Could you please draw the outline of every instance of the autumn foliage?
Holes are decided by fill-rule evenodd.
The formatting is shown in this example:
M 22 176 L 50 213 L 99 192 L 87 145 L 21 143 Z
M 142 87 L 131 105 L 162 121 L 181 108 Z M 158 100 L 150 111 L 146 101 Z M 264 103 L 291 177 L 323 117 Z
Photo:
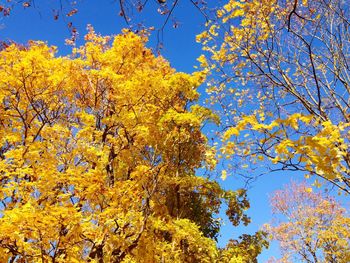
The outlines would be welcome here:
M 350 219 L 346 213 L 345 209 L 329 195 L 315 192 L 306 183 L 292 183 L 282 190 L 275 192 L 271 199 L 271 204 L 274 212 L 275 222 L 266 228 L 275 240 L 279 241 L 283 257 L 277 262 L 312 262 L 345 263 L 350 261 Z
M 233 224 L 250 221 L 244 212 L 249 206 L 244 191 L 223 191 L 216 182 L 195 175 L 195 170 L 203 165 L 212 168 L 215 164 L 214 154 L 201 130 L 203 121 L 216 118 L 209 110 L 190 103 L 198 98 L 196 87 L 204 80 L 204 73 L 196 72 L 191 75 L 174 71 L 162 57 L 155 57 L 150 50 L 144 47 L 146 37 L 136 35 L 127 31 L 113 38 L 98 36 L 90 26 L 84 46 L 74 49 L 70 56 L 57 57 L 55 47 L 48 47 L 44 42 L 30 42 L 28 46 L 11 45 L 0 52 L 0 179 L 1 183 L 0 262 L 217 262 L 227 262 L 232 258 L 245 262 L 243 257 L 250 258 L 255 255 L 243 256 L 237 249 L 225 254 L 223 249 L 218 249 L 215 241 L 221 224 L 217 216 L 221 203 L 225 201 L 228 205 L 228 214 Z M 259 232 L 252 247 L 261 252 L 264 236 Z
M 52 1 L 52 8 L 46 3 L 36 6 L 35 1 L 8 1 L 0 5 L 0 16 L 7 17 L 20 7 L 24 9 L 42 7 L 53 12 L 53 20 L 63 19 L 72 35 L 66 42 L 74 47 L 69 55 L 59 56 L 57 48 L 40 41 L 31 41 L 26 45 L 0 40 L 0 262 L 213 262 L 248 263 L 255 262 L 262 249 L 267 247 L 266 232 L 259 231 L 253 235 L 244 234 L 237 239 L 232 239 L 223 247 L 219 247 L 217 241 L 224 217 L 223 206 L 227 217 L 234 226 L 249 224 L 250 219 L 245 212 L 250 207 L 246 190 L 224 190 L 212 175 L 218 161 L 227 168 L 219 170 L 224 181 L 228 174 L 240 174 L 249 180 L 270 171 L 297 171 L 307 178 L 314 177 L 313 185 L 319 187 L 323 184 L 336 187 L 340 193 L 350 194 L 350 88 L 349 45 L 350 5 L 344 0 L 228 0 L 211 14 L 205 1 L 188 1 L 206 20 L 205 30 L 196 37 L 203 47 L 203 54 L 198 58 L 201 70 L 190 74 L 175 71 L 163 57 L 154 55 L 152 50 L 145 47 L 148 34 L 139 23 L 137 33 L 125 30 L 118 36 L 100 36 L 89 25 L 83 46 L 77 46 L 78 30 L 70 20 L 81 12 L 76 1 Z M 324 262 L 345 263 L 350 261 L 350 222 L 345 210 L 329 195 L 317 193 L 305 184 L 293 184 L 287 189 L 276 193 L 272 199 L 272 205 L 278 220 L 266 228 L 273 239 L 280 241 L 283 257 L 280 262 Z M 132 18 L 133 11 L 141 12 L 149 1 L 130 0 L 118 2 L 119 14 L 130 28 L 134 28 Z M 165 19 L 158 33 L 158 38 L 176 9 L 180 7 L 178 0 L 157 0 L 153 5 Z M 218 137 L 210 144 L 203 131 L 204 123 L 214 122 Z M 199 105 L 197 87 L 203 83 L 207 84 L 207 108 Z
M 208 22 L 208 29 L 198 36 L 197 40 L 202 43 L 207 55 L 201 57 L 202 66 L 210 69 L 212 78 L 207 91 L 211 97 L 210 102 L 219 106 L 225 131 L 222 137 L 224 142 L 222 149 L 223 154 L 232 160 L 232 167 L 248 166 L 254 169 L 260 169 L 261 160 L 265 169 L 266 163 L 270 164 L 269 171 L 302 171 L 305 175 L 314 177 L 316 186 L 325 181 L 336 186 L 339 190 L 350 193 L 349 119 L 349 69 L 348 64 L 349 42 L 349 2 L 338 0 L 325 1 L 321 0 L 309 1 L 305 0 L 285 1 L 256 0 L 242 1 L 231 0 L 217 10 L 216 19 Z

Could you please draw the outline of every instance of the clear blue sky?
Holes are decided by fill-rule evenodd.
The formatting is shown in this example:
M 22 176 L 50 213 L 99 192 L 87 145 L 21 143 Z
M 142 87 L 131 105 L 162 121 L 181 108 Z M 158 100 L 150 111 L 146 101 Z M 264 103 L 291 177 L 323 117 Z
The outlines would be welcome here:
M 59 1 L 36 0 L 37 8 L 25 9 L 19 5 L 9 17 L 0 18 L 0 40 L 10 39 L 20 43 L 25 43 L 29 40 L 45 40 L 50 45 L 58 46 L 60 55 L 69 53 L 70 47 L 64 46 L 64 39 L 70 37 L 66 25 L 67 21 L 61 19 L 54 21 L 51 9 L 47 7 L 47 2 L 52 3 Z M 180 1 L 178 6 L 174 13 L 180 28 L 174 29 L 170 20 L 163 33 L 164 47 L 162 53 L 178 71 L 193 72 L 196 59 L 201 54 L 201 46 L 195 42 L 195 37 L 203 28 L 205 21 L 203 17 L 189 1 Z M 222 229 L 219 244 L 224 245 L 228 239 L 243 233 L 253 233 L 265 223 L 270 221 L 271 216 L 268 201 L 268 194 L 288 183 L 292 176 L 298 180 L 302 180 L 302 175 L 277 173 L 264 176 L 254 183 L 249 191 L 249 196 L 251 203 L 249 214 L 252 218 L 252 223 L 247 227 L 232 228 L 226 219 L 226 224 Z M 106 35 L 119 33 L 121 29 L 126 26 L 125 21 L 118 15 L 119 9 L 117 1 L 105 0 L 97 1 L 82 1 L 82 4 L 77 6 L 79 12 L 71 19 L 81 34 L 80 42 L 86 31 L 86 24 L 92 24 L 96 32 Z M 137 18 L 147 26 L 160 26 L 165 18 L 156 13 L 155 5 L 150 2 L 150 7 Z M 271 256 L 279 257 L 277 244 L 272 244 L 271 248 L 263 253 L 259 258 L 259 262 L 264 262 Z M 225 189 L 237 189 L 243 185 L 233 178 L 229 178 L 221 183 Z M 154 48 L 156 44 L 156 33 L 151 36 L 151 40 L 148 46 Z M 205 88 L 201 88 L 202 94 Z

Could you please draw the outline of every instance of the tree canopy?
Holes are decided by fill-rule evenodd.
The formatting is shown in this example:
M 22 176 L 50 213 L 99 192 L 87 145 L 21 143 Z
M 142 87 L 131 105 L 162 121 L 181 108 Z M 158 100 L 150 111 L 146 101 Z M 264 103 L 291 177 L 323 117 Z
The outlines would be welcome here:
M 292 183 L 282 190 L 276 191 L 271 198 L 271 203 L 274 214 L 274 221 L 272 225 L 266 226 L 266 228 L 273 238 L 279 241 L 283 256 L 279 262 L 310 262 L 345 263 L 350 261 L 350 218 L 346 216 L 346 210 L 328 194 L 313 191 L 312 188 L 305 183 Z
M 205 19 L 205 30 L 196 37 L 203 47 L 203 53 L 198 59 L 201 69 L 191 74 L 176 72 L 164 58 L 145 47 L 148 34 L 142 25 L 133 28 L 132 11 L 142 12 L 150 1 L 132 0 L 115 1 L 128 29 L 115 36 L 100 36 L 90 25 L 83 46 L 77 46 L 78 30 L 70 19 L 79 12 L 78 1 L 53 1 L 53 20 L 64 19 L 71 33 L 72 53 L 60 57 L 57 48 L 40 41 L 31 41 L 26 45 L 1 42 L 0 54 L 0 261 L 11 262 L 257 262 L 257 256 L 268 245 L 264 231 L 230 240 L 225 247 L 219 247 L 217 241 L 222 224 L 220 209 L 225 206 L 227 216 L 234 226 L 251 222 L 245 211 L 250 207 L 246 189 L 225 190 L 213 177 L 202 175 L 200 168 L 214 171 L 218 162 L 227 164 L 230 174 L 243 174 L 247 179 L 269 171 L 297 171 L 308 177 L 313 176 L 314 186 L 335 186 L 342 193 L 350 194 L 350 160 L 349 137 L 350 132 L 349 3 L 339 0 L 228 0 L 215 6 L 213 14 L 207 2 L 188 0 Z M 279 192 L 272 200 L 274 210 L 288 216 L 288 222 L 273 226 L 268 229 L 281 244 L 286 263 L 297 253 L 305 261 L 348 262 L 349 218 L 344 211 L 331 197 L 314 194 L 308 186 L 292 185 L 290 191 Z M 156 1 L 152 5 L 165 19 L 158 32 L 163 30 L 179 4 L 179 0 Z M 36 1 L 10 1 L 0 4 L 0 13 L 7 17 L 20 6 L 26 9 L 49 4 Z M 219 125 L 220 140 L 210 144 L 202 128 L 207 121 Z M 197 89 L 202 83 L 207 85 L 207 109 L 198 103 L 199 93 Z M 222 170 L 222 179 L 226 178 L 228 171 Z
M 221 151 L 228 156 L 232 156 L 232 162 L 238 167 L 249 166 L 255 170 L 262 160 L 272 163 L 270 170 L 277 171 L 286 170 L 301 171 L 316 178 L 316 185 L 325 180 L 336 186 L 344 192 L 350 193 L 349 171 L 350 167 L 349 150 L 349 69 L 348 65 L 349 47 L 349 2 L 340 0 L 292 1 L 239 1 L 231 0 L 217 11 L 217 19 L 210 22 L 207 30 L 196 38 L 204 45 L 207 55 L 201 57 L 202 65 L 211 69 L 212 77 L 208 90 L 213 104 L 221 105 L 221 114 L 226 131 L 223 135 L 224 146 Z
M 243 255 L 235 246 L 247 244 L 246 240 L 239 241 L 225 249 L 219 249 L 215 242 L 221 223 L 217 215 L 221 204 L 225 202 L 228 206 L 227 214 L 234 225 L 250 222 L 244 212 L 249 206 L 244 190 L 224 191 L 217 182 L 195 175 L 196 169 L 205 165 L 212 169 L 215 165 L 213 152 L 201 130 L 203 122 L 210 119 L 215 120 L 215 116 L 207 109 L 191 103 L 199 97 L 196 88 L 204 79 L 204 72 L 196 72 L 191 75 L 175 71 L 163 57 L 156 57 L 144 45 L 146 38 L 127 31 L 113 38 L 97 35 L 90 26 L 85 45 L 74 49 L 71 55 L 64 57 L 56 56 L 56 47 L 50 47 L 42 42 L 30 42 L 28 46 L 12 44 L 0 52 L 0 139 L 0 179 L 1 183 L 0 256 L 2 262 L 228 262 L 233 258 L 246 262 L 257 255 Z M 259 251 L 265 244 L 263 233 L 257 233 L 251 247 Z

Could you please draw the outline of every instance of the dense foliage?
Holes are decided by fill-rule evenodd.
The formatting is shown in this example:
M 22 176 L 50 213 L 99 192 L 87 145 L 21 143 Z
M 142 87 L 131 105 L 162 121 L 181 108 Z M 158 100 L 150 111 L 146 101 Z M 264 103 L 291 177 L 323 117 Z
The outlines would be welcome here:
M 118 5 L 119 14 L 135 33 L 127 30 L 115 37 L 100 36 L 90 27 L 83 46 L 76 47 L 79 34 L 71 18 L 80 12 L 79 6 L 84 1 L 7 1 L 0 4 L 0 16 L 11 16 L 19 8 L 52 11 L 53 20 L 64 20 L 72 36 L 66 41 L 75 48 L 69 56 L 58 56 L 56 48 L 39 41 L 31 41 L 27 46 L 0 41 L 0 262 L 257 262 L 257 257 L 267 245 L 265 233 L 260 231 L 253 235 L 243 235 L 237 240 L 230 240 L 225 248 L 219 248 L 216 241 L 222 224 L 220 212 L 222 205 L 226 204 L 226 215 L 234 226 L 251 222 L 245 212 L 249 207 L 246 190 L 226 191 L 213 178 L 195 175 L 203 168 L 213 171 L 219 159 L 229 170 L 222 170 L 222 180 L 229 174 L 240 174 L 249 179 L 269 171 L 296 171 L 314 179 L 314 186 L 336 186 L 340 192 L 350 194 L 350 135 L 349 2 L 340 0 L 228 0 L 222 5 L 218 3 L 213 14 L 205 1 L 187 1 L 206 21 L 206 30 L 196 37 L 203 46 L 203 54 L 198 59 L 203 70 L 190 74 L 176 72 L 164 58 L 155 56 L 151 49 L 145 48 L 147 37 L 142 25 L 132 20 L 134 11 L 142 12 L 150 0 L 123 0 L 112 3 Z M 284 263 L 293 260 L 311 262 L 349 262 L 349 216 L 331 197 L 315 193 L 304 185 L 293 184 L 289 189 L 278 192 L 272 200 L 274 211 L 286 216 L 286 220 L 266 229 L 281 243 Z M 158 30 L 158 39 L 170 19 L 176 29 L 178 25 L 173 17 L 175 10 L 181 11 L 178 0 L 157 0 L 150 6 L 165 18 Z M 220 141 L 212 148 L 202 130 L 205 122 L 221 124 Z M 208 102 L 213 111 L 198 105 L 197 87 L 206 81 Z
M 249 206 L 244 190 L 224 191 L 216 182 L 195 175 L 195 170 L 203 165 L 213 168 L 215 161 L 213 153 L 201 131 L 203 121 L 215 117 L 209 110 L 190 103 L 199 97 L 196 88 L 204 79 L 202 71 L 190 75 L 174 71 L 162 57 L 156 57 L 144 45 L 146 38 L 127 31 L 113 38 L 99 36 L 90 28 L 85 45 L 74 50 L 72 56 L 56 57 L 56 49 L 41 42 L 32 42 L 27 46 L 11 45 L 0 52 L 0 179 L 1 185 L 0 262 L 224 262 L 232 259 L 245 261 L 257 255 L 265 243 L 261 232 L 252 238 L 251 248 L 257 253 L 246 255 L 234 247 L 247 244 L 246 238 L 225 249 L 218 249 L 215 240 L 220 228 L 220 222 L 217 216 L 221 203 L 226 202 L 228 206 L 227 213 L 233 224 L 248 223 L 250 219 L 243 213 Z

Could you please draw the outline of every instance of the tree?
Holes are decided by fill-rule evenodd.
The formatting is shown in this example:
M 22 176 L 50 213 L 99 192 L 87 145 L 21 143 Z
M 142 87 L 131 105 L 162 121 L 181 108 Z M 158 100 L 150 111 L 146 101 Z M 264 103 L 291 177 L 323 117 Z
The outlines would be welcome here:
M 245 190 L 225 191 L 216 182 L 204 177 L 195 176 L 196 169 L 205 165 L 213 169 L 215 165 L 214 153 L 201 131 L 204 121 L 215 120 L 216 116 L 207 109 L 193 103 L 199 97 L 196 88 L 205 77 L 203 72 L 196 72 L 191 75 L 175 71 L 162 57 L 155 57 L 150 50 L 144 47 L 147 37 L 143 35 L 137 35 L 126 30 L 115 38 L 100 36 L 90 26 L 84 46 L 74 49 L 71 55 L 63 57 L 57 56 L 55 47 L 49 47 L 43 42 L 31 42 L 26 46 L 12 44 L 0 51 L 0 179 L 1 183 L 0 262 L 216 262 L 225 254 L 224 262 L 231 260 L 233 254 L 217 247 L 215 240 L 220 228 L 220 221 L 217 216 L 221 203 L 226 202 L 228 206 L 227 213 L 233 224 L 248 223 L 249 219 L 244 212 L 249 206 Z M 256 246 L 256 251 L 267 245 L 263 233 L 259 232 L 255 235 L 242 237 L 242 244 Z M 234 257 L 244 262 L 248 262 L 243 252 L 236 251 Z
M 280 242 L 281 249 L 283 257 L 280 262 L 319 262 L 336 263 L 349 262 L 350 258 L 350 219 L 347 215 L 345 209 L 330 196 L 326 194 L 316 193 L 305 183 L 292 183 L 283 190 L 276 191 L 271 199 L 272 208 L 277 222 L 275 225 L 266 227 L 274 239 Z
M 307 1 L 258 0 L 240 1 L 231 0 L 217 11 L 217 19 L 209 23 L 208 30 L 199 35 L 197 39 L 203 43 L 207 55 L 200 58 L 203 67 L 211 68 L 212 78 L 208 90 L 212 97 L 212 103 L 222 105 L 223 124 L 226 131 L 223 136 L 224 146 L 221 151 L 228 156 L 233 156 L 232 161 L 237 168 L 249 166 L 254 170 L 262 160 L 272 162 L 271 171 L 284 170 L 301 171 L 320 179 L 326 180 L 348 194 L 350 190 L 349 120 L 349 47 L 349 1 L 333 0 L 323 0 Z

